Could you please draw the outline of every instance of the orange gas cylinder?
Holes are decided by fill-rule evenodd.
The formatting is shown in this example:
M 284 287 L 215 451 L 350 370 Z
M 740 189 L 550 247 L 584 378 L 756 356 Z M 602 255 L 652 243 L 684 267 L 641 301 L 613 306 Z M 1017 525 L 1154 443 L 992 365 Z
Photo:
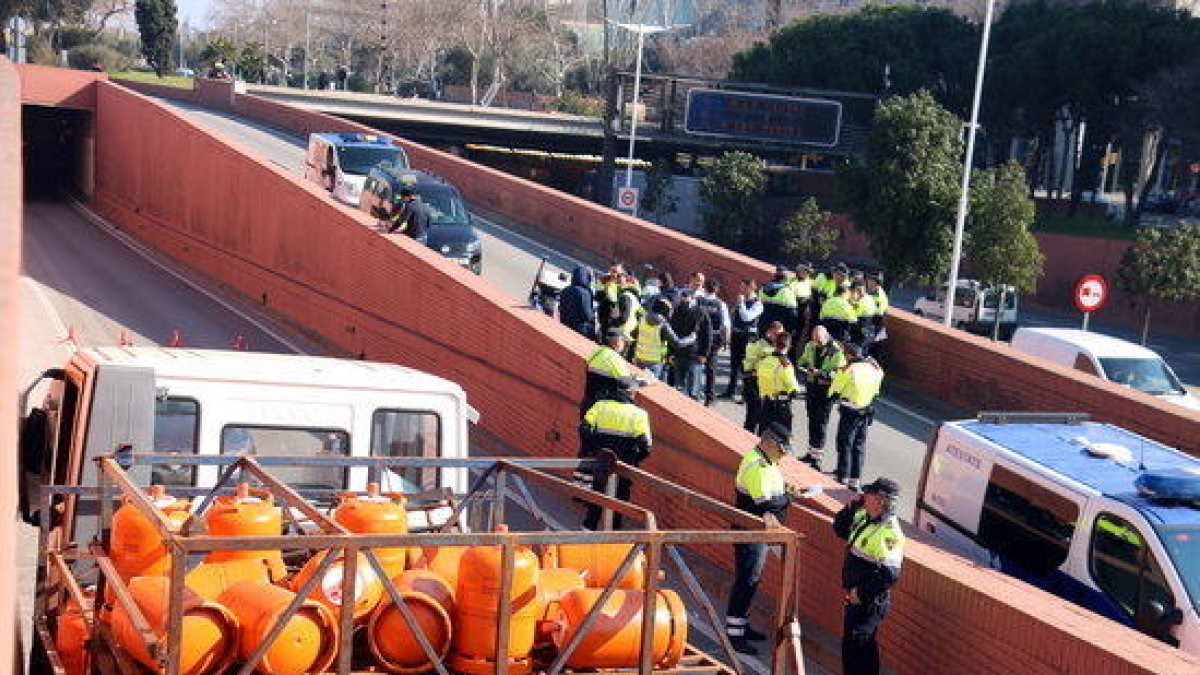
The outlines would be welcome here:
M 82 607 L 73 598 L 66 603 L 58 617 L 55 638 L 55 647 L 67 675 L 86 675 L 90 669 L 90 655 L 88 649 L 90 634 L 84 614 L 93 608 L 93 594 L 89 592 L 84 599 L 88 607 Z
M 381 494 L 377 483 L 370 483 L 366 495 L 347 494 L 342 496 L 340 503 L 333 513 L 334 519 L 351 532 L 359 534 L 406 534 L 408 530 L 408 516 L 405 507 L 406 499 L 403 495 L 394 493 Z M 405 570 L 409 559 L 419 557 L 421 549 L 413 549 L 410 556 L 410 549 L 402 547 L 374 549 L 389 578 L 393 578 Z
M 498 606 L 501 601 L 502 548 L 498 546 L 476 546 L 468 549 L 462 556 L 455 603 L 454 653 L 451 659 L 451 669 L 473 675 L 493 672 L 497 658 L 506 658 L 514 675 L 530 672 L 529 656 L 533 646 L 537 625 L 542 616 L 544 606 L 538 591 L 539 566 L 537 556 L 527 547 L 516 548 L 511 588 L 507 600 L 511 605 L 511 619 L 507 654 L 496 655 L 496 629 L 499 622 Z M 500 524 L 496 531 L 505 532 L 508 528 Z
M 365 622 L 384 594 L 383 584 L 364 555 L 358 554 L 355 573 L 353 618 L 356 625 Z M 339 556 L 332 564 L 310 594 L 309 598 L 320 602 L 331 609 L 337 615 L 342 605 L 343 558 Z M 322 550 L 312 557 L 292 580 L 291 589 L 297 593 L 316 571 L 326 552 Z
M 282 531 L 282 510 L 274 504 L 274 497 L 269 492 L 261 490 L 251 490 L 246 483 L 238 484 L 236 495 L 217 497 L 205 518 L 210 536 L 279 536 Z M 272 571 L 272 578 L 281 578 L 287 574 L 280 550 L 224 550 L 210 552 L 206 557 L 206 562 L 220 562 L 250 559 L 265 560 Z
M 567 667 L 580 669 L 637 668 L 644 603 L 642 590 L 616 590 L 610 597 L 578 647 L 567 661 Z M 652 661 L 655 668 L 671 668 L 679 662 L 686 644 L 688 627 L 686 609 L 678 594 L 669 590 L 660 590 L 655 604 Z M 559 600 L 561 629 L 556 638 L 560 648 L 567 644 L 601 595 L 602 589 L 587 588 L 568 592 Z
M 117 571 L 125 581 L 137 576 L 166 575 L 170 567 L 170 557 L 161 536 L 151 523 L 126 496 L 123 500 L 124 504 L 113 514 L 109 551 L 109 555 Z M 163 486 L 155 485 L 150 490 L 147 497 L 166 518 L 174 530 L 178 530 L 190 515 L 190 502 L 167 495 Z M 105 595 L 111 599 L 111 592 Z
M 219 604 L 204 600 L 185 588 L 182 592 L 184 612 L 180 645 L 180 672 L 188 675 L 221 672 L 231 663 L 235 655 L 237 640 L 237 624 L 232 614 Z M 169 580 L 165 577 L 136 577 L 129 582 L 129 591 L 138 607 L 160 640 L 166 640 L 170 592 Z M 117 643 L 135 660 L 156 672 L 160 670 L 160 664 L 150 651 L 122 604 L 118 602 L 113 607 L 110 626 Z
M 542 645 L 552 642 L 554 633 L 557 629 L 555 622 L 561 612 L 559 602 L 563 595 L 573 590 L 586 588 L 582 575 L 578 571 L 563 568 L 555 569 L 542 569 L 539 574 L 539 581 L 538 586 L 544 606 L 543 621 L 539 623 L 536 639 L 537 644 Z
M 251 581 L 263 583 L 271 583 L 279 581 L 282 577 L 276 575 L 276 571 L 267 559 L 240 559 L 221 562 L 202 562 L 186 574 L 185 581 L 188 588 L 206 600 L 216 601 L 228 587 L 242 581 Z
M 443 546 L 441 547 L 425 547 L 415 563 L 415 567 L 419 569 L 427 569 L 437 574 L 446 581 L 449 586 L 456 594 L 462 557 L 469 547 L 451 546 Z
M 583 575 L 588 588 L 604 588 L 610 583 L 633 545 L 632 544 L 613 543 L 609 544 L 563 544 L 558 546 L 558 567 L 579 570 Z M 630 569 L 617 586 L 622 589 L 644 589 L 646 574 L 646 559 L 644 553 L 639 553 Z
M 452 635 L 453 593 L 443 578 L 427 570 L 410 570 L 400 574 L 392 580 L 414 615 L 424 635 L 439 656 L 444 658 L 450 647 Z M 367 633 L 369 647 L 377 663 L 389 672 L 400 673 L 426 672 L 432 669 L 432 665 L 400 611 L 385 592 L 385 597 L 371 617 Z
M 279 675 L 297 675 L 323 672 L 329 668 L 335 657 L 338 645 L 338 628 L 335 616 L 325 605 L 307 599 L 296 614 L 289 619 L 279 636 L 267 650 L 257 668 L 257 672 Z M 221 601 L 237 618 L 239 625 L 238 657 L 242 660 L 248 659 L 264 640 L 296 595 L 290 591 L 270 584 L 250 582 L 241 582 L 230 587 L 221 597 Z

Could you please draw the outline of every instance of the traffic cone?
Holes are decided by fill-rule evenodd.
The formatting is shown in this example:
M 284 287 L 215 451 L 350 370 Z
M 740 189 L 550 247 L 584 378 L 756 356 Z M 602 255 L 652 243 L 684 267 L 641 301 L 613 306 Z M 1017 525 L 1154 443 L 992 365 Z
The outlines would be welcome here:
M 118 346 L 125 347 L 134 346 L 134 343 L 132 339 L 127 330 L 121 330 L 119 335 Z
M 238 333 L 231 343 L 232 349 L 236 350 L 245 351 L 249 351 L 249 345 L 243 334 Z
M 183 341 L 182 334 L 180 329 L 174 329 L 170 340 L 167 346 L 170 347 L 184 347 Z
M 58 344 L 64 344 L 69 343 L 77 347 L 81 344 L 77 334 L 76 328 L 73 326 L 69 326 L 68 331 L 66 336 L 55 343 Z

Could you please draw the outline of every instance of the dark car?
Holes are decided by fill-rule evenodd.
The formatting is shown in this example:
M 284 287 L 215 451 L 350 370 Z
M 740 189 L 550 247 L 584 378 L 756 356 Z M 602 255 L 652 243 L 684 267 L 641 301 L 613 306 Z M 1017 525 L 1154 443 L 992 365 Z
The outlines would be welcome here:
M 478 274 L 482 273 L 482 242 L 472 224 L 472 218 L 458 190 L 435 174 L 418 170 L 377 167 L 371 170 L 366 181 L 359 207 L 379 218 L 388 218 L 400 202 L 400 190 L 409 187 L 428 208 L 430 216 L 426 245 Z

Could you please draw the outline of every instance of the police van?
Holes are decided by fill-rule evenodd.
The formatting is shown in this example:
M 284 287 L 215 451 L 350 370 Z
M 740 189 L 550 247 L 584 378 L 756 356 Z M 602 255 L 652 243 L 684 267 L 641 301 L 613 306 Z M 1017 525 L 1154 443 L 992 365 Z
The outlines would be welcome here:
M 36 520 L 39 485 L 94 486 L 98 478 L 94 458 L 127 447 L 136 453 L 163 455 L 247 455 L 262 456 L 467 458 L 468 454 L 468 423 L 479 420 L 461 387 L 453 382 L 395 364 L 307 356 L 155 347 L 85 348 L 74 353 L 64 367 L 47 371 L 25 389 L 24 401 L 37 394 L 42 402 L 23 419 L 21 457 L 27 519 Z M 370 481 L 378 483 L 384 491 L 417 494 L 449 490 L 459 495 L 467 490 L 466 469 L 436 468 L 403 469 L 317 465 L 272 467 L 270 472 L 296 489 L 335 494 L 343 490 L 364 491 Z M 219 465 L 133 466 L 135 479 L 172 488 L 210 488 L 218 482 Z M 410 512 L 410 526 L 429 526 L 450 515 L 448 507 Z M 419 515 L 434 522 L 413 521 Z
M 305 178 L 321 186 L 341 202 L 357 207 L 366 178 L 372 168 L 381 165 L 403 168 L 410 166 L 405 151 L 391 139 L 379 135 L 351 133 L 312 133 L 309 138 L 305 164 Z
M 429 228 L 425 238 L 427 246 L 478 274 L 482 274 L 482 241 L 472 224 L 472 217 L 459 191 L 439 176 L 431 172 L 385 166 L 379 166 L 371 171 L 366 181 L 359 206 L 363 210 L 380 219 L 387 219 L 398 208 L 401 190 L 410 188 L 429 210 Z
M 1086 414 L 983 413 L 977 419 L 942 423 L 931 441 L 919 489 L 916 519 L 918 529 L 936 539 L 941 545 L 980 564 L 995 568 L 1191 653 L 1200 655 L 1200 460 L 1116 426 L 1088 421 Z

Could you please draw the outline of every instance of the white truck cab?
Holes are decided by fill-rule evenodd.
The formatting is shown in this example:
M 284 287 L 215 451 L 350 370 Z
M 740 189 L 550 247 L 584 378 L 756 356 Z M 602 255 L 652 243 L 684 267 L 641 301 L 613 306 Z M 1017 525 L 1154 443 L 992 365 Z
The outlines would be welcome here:
M 996 317 L 996 310 L 1000 294 L 997 288 L 986 287 L 979 281 L 962 279 L 956 284 L 955 303 L 952 321 L 954 326 L 979 335 L 991 335 Z M 942 322 L 945 315 L 946 285 L 942 284 L 937 290 L 917 299 L 914 305 L 914 314 Z M 1000 338 L 1007 341 L 1018 327 L 1018 295 L 1008 291 L 1004 296 L 1004 305 L 1000 317 Z
M 399 365 L 307 356 L 183 349 L 115 347 L 78 350 L 62 369 L 50 370 L 25 391 L 46 388 L 43 403 L 24 420 L 21 454 L 30 518 L 37 509 L 36 484 L 92 486 L 97 480 L 94 458 L 127 447 L 141 454 L 464 458 L 468 457 L 468 423 L 478 419 L 459 384 Z M 272 474 L 298 489 L 363 491 L 373 481 L 385 492 L 420 493 L 446 488 L 459 495 L 467 490 L 467 469 L 429 468 L 395 471 L 387 467 L 272 467 Z M 130 470 L 139 481 L 171 487 L 211 487 L 218 481 L 219 466 L 135 466 Z
M 305 163 L 305 178 L 321 186 L 328 191 L 339 201 L 357 208 L 368 175 L 373 168 L 382 165 L 399 169 L 409 169 L 408 157 L 402 148 L 389 138 L 371 134 L 343 133 L 312 133 L 309 137 Z
M 978 419 L 942 423 L 931 441 L 919 489 L 916 526 L 944 547 L 982 565 L 990 566 L 1194 654 L 1200 654 L 1200 460 L 1113 425 L 1087 422 L 1087 416 L 1028 413 L 982 413 Z
M 1057 364 L 1136 389 L 1192 410 L 1200 410 L 1200 400 L 1189 393 L 1169 366 L 1159 355 L 1143 346 L 1118 338 L 1098 333 L 1074 329 L 1021 327 L 1012 337 L 1011 345 L 1015 350 L 1045 359 Z

